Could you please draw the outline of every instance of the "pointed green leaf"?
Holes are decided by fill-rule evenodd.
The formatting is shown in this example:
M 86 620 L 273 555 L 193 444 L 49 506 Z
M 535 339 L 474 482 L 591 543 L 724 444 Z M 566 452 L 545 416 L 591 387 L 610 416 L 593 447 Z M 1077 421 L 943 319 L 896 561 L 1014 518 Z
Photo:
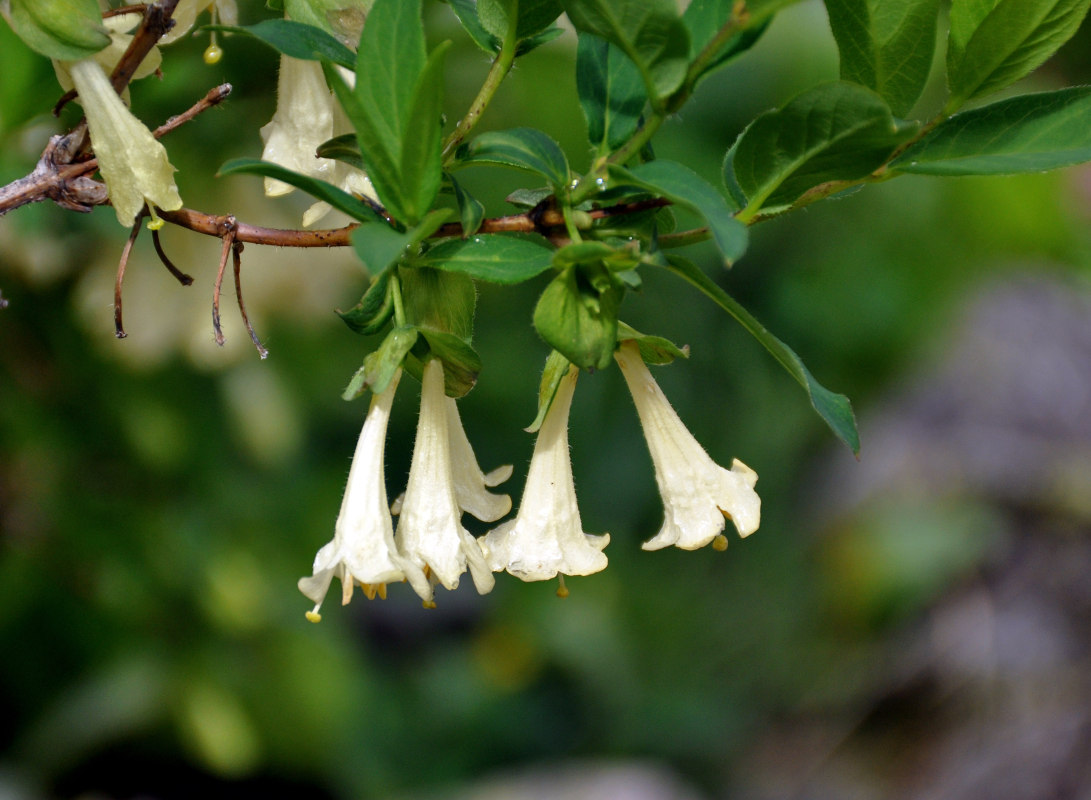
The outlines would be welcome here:
M 957 0 L 952 3 L 947 56 L 948 83 L 951 94 L 948 109 L 957 108 L 969 100 L 1000 89 L 1027 75 L 1041 64 L 1075 33 L 1091 5 L 1091 0 Z
M 616 45 L 634 62 L 640 72 L 653 105 L 660 104 L 681 86 L 687 72 L 690 46 L 688 29 L 682 20 L 675 0 L 562 0 L 565 10 L 576 29 L 600 36 Z
M 611 165 L 610 170 L 611 180 L 642 187 L 696 212 L 706 220 L 713 238 L 727 263 L 731 264 L 745 252 L 748 240 L 748 228 L 735 218 L 724 197 L 711 185 L 687 167 L 676 162 L 660 160 L 644 163 L 630 170 Z
M 327 203 L 357 220 L 365 222 L 375 221 L 383 224 L 382 219 L 367 204 L 350 194 L 326 182 L 291 171 L 279 165 L 257 159 L 242 158 L 229 161 L 220 167 L 218 175 L 239 174 L 255 174 L 280 180 L 304 191 L 316 198 Z
M 646 363 L 654 365 L 664 365 L 672 363 L 676 358 L 689 358 L 689 345 L 680 348 L 667 338 L 642 334 L 623 322 L 619 322 L 619 328 L 618 337 L 619 341 L 630 340 L 636 340 L 642 358 Z
M 302 22 L 283 19 L 268 19 L 249 26 L 229 26 L 223 25 L 207 26 L 211 29 L 254 37 L 287 56 L 302 60 L 328 61 L 348 69 L 355 69 L 356 54 L 337 39 L 325 31 Z
M 560 15 L 563 10 L 559 0 L 477 0 L 477 14 L 483 28 L 499 39 L 503 39 L 507 33 L 512 15 L 516 15 L 516 39 L 525 39 L 540 33 L 550 26 Z
M 457 160 L 454 166 L 459 167 L 474 164 L 496 164 L 530 170 L 544 177 L 559 191 L 567 187 L 569 177 L 567 160 L 564 153 L 556 142 L 543 132 L 528 128 L 517 128 L 509 130 L 483 133 L 461 146 L 457 152 Z
M 827 183 L 858 180 L 867 176 L 884 163 L 898 145 L 906 140 L 916 129 L 916 123 L 900 123 L 894 119 L 887 104 L 872 91 L 851 83 L 835 82 L 820 85 L 796 97 L 782 108 L 762 114 L 745 130 L 733 148 L 733 168 L 738 185 L 747 197 L 747 205 L 739 215 L 748 222 L 759 210 L 770 213 L 786 209 L 808 191 Z
M 378 332 L 391 318 L 393 310 L 393 299 L 390 290 L 390 281 L 391 271 L 386 270 L 374 278 L 369 288 L 357 305 L 345 312 L 337 311 L 338 316 L 355 332 L 362 335 L 370 335 Z
M 616 46 L 592 34 L 580 33 L 578 40 L 576 70 L 579 101 L 587 122 L 589 140 L 601 156 L 621 146 L 637 129 L 647 98 L 642 79 L 633 62 Z
M 410 203 L 400 176 L 400 139 L 389 140 L 380 132 L 389 127 L 373 125 L 372 114 L 365 109 L 356 95 L 347 85 L 342 77 L 331 64 L 323 61 L 323 71 L 338 100 L 355 129 L 365 170 L 383 206 L 396 219 L 404 221 L 407 217 L 406 209 Z
M 553 250 L 544 238 L 533 235 L 509 234 L 480 234 L 469 238 L 456 238 L 444 240 L 427 251 L 420 261 L 422 265 L 446 271 L 462 273 L 476 279 L 501 284 L 516 284 L 534 277 L 550 268 Z
M 445 395 L 455 398 L 462 397 L 472 389 L 482 368 L 482 363 L 478 354 L 468 342 L 451 333 L 420 327 L 419 332 L 426 341 L 432 354 L 444 364 Z
M 421 0 L 376 0 L 368 14 L 361 38 L 357 58 L 355 93 L 373 128 L 396 161 L 400 161 L 402 136 L 407 131 L 421 76 L 427 62 L 424 34 L 421 18 Z
M 486 30 L 482 24 L 478 15 L 476 0 L 447 0 L 463 28 L 469 35 L 476 45 L 487 53 L 495 54 L 501 50 L 501 41 Z
M 761 325 L 751 314 L 717 285 L 690 261 L 668 255 L 669 270 L 700 290 L 730 315 L 761 343 L 767 350 L 806 391 L 814 408 L 838 438 L 847 444 L 854 454 L 858 455 L 860 447 L 859 436 L 850 402 L 847 397 L 832 392 L 819 384 L 807 369 L 798 355 Z
M 442 181 L 441 148 L 442 94 L 443 87 L 442 72 L 444 57 L 450 45 L 449 40 L 435 48 L 421 74 L 402 136 L 401 153 L 401 178 L 410 204 L 405 208 L 407 225 L 415 225 L 430 208 L 438 195 Z
M 467 192 L 455 178 L 449 175 L 448 177 L 455 193 L 462 228 L 464 236 L 471 236 L 477 232 L 484 218 L 485 209 L 483 204 Z
M 418 339 L 418 330 L 412 326 L 404 325 L 391 330 L 377 349 L 366 357 L 362 367 L 355 373 L 341 396 L 346 400 L 354 399 L 370 389 L 377 395 L 385 390 Z
M 938 175 L 975 175 L 1035 172 L 1073 165 L 1091 160 L 1091 87 L 1085 86 L 1011 98 L 952 116 L 910 147 L 891 164 L 891 168 L 904 172 Z
M 567 375 L 572 365 L 565 357 L 555 350 L 551 350 L 544 367 L 540 382 L 537 414 L 530 426 L 524 429 L 529 433 L 534 433 L 538 431 L 543 423 L 561 380 Z
M 906 115 L 922 93 L 931 70 L 940 0 L 825 0 L 831 28 L 839 48 L 842 79 L 859 83 L 874 90 L 885 100 L 896 115 Z
M 290 19 L 316 26 L 332 34 L 345 44 L 354 47 L 358 43 L 367 12 L 371 5 L 372 0 L 285 0 L 280 5 Z M 274 7 L 271 2 L 265 3 L 271 10 L 282 10 Z
M 730 25 L 735 32 L 719 45 L 711 58 L 697 77 L 703 77 L 752 47 L 764 32 L 779 6 L 787 5 L 797 0 L 782 0 L 778 3 L 767 3 L 761 16 L 755 16 L 755 2 L 747 3 L 745 20 L 735 16 L 736 0 L 691 0 L 683 14 L 683 19 L 689 32 L 691 41 L 690 60 L 695 59 L 713 40 L 724 26 Z
M 371 275 L 377 276 L 386 272 L 390 266 L 400 259 L 410 243 L 410 233 L 397 231 L 383 221 L 359 226 L 350 236 L 354 250 Z
M 365 170 L 365 165 L 362 159 L 358 140 L 355 133 L 348 133 L 330 139 L 320 145 L 315 152 L 318 157 L 338 160 L 348 164 L 358 169 Z

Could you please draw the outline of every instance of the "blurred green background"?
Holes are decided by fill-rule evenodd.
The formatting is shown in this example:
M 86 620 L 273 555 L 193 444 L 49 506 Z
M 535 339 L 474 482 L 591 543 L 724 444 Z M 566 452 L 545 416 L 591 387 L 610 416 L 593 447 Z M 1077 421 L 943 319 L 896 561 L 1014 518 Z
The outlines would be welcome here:
M 691 254 L 805 361 L 822 383 L 853 398 L 864 438 L 860 462 L 841 452 L 796 385 L 755 342 L 694 290 L 653 272 L 622 310 L 630 325 L 692 346 L 692 358 L 655 373 L 685 422 L 721 464 L 737 456 L 759 472 L 764 515 L 759 532 L 725 552 L 640 551 L 662 519 L 653 471 L 628 394 L 616 370 L 581 377 L 572 414 L 571 451 L 585 530 L 612 533 L 607 571 L 569 581 L 570 597 L 502 575 L 488 597 L 465 585 L 429 612 L 402 586 L 386 602 L 327 603 L 322 624 L 308 625 L 295 583 L 330 536 L 366 402 L 338 398 L 368 347 L 332 314 L 355 303 L 367 282 L 349 253 L 246 248 L 242 273 L 249 314 L 272 355 L 260 362 L 224 290 L 225 348 L 214 345 L 209 310 L 220 243 L 182 230 L 164 231 L 167 254 L 197 281 L 183 289 L 160 266 L 147 239 L 139 241 L 125 281 L 126 341 L 112 337 L 112 280 L 125 235 L 108 209 L 81 216 L 41 203 L 0 219 L 0 417 L 0 798 L 256 796 L 288 791 L 316 797 L 1091 797 L 1091 603 L 1084 566 L 1091 570 L 1091 352 L 1087 331 L 1091 171 L 1079 168 L 1045 175 L 983 179 L 902 178 L 755 228 L 750 253 L 728 274 L 699 246 Z M 225 159 L 261 154 L 258 130 L 273 115 L 276 56 L 252 40 L 226 39 L 220 64 L 203 65 L 204 35 L 169 50 L 162 75 L 133 87 L 134 109 L 153 125 L 187 107 L 217 82 L 231 81 L 233 97 L 167 139 L 186 206 L 271 226 L 295 227 L 308 199 L 265 200 L 257 177 L 214 178 Z M 723 152 L 753 115 L 838 72 L 822 5 L 806 1 L 782 13 L 752 52 L 705 82 L 695 100 L 657 136 L 656 151 L 716 176 Z M 481 286 L 476 341 L 486 367 L 461 412 L 483 469 L 513 462 L 515 504 L 530 456 L 538 376 L 546 351 L 529 324 L 540 281 L 512 289 Z M 50 66 L 0 27 L 0 183 L 30 172 L 49 135 L 75 123 L 78 109 L 48 115 L 59 94 Z M 573 76 L 572 33 L 522 59 L 482 127 L 537 126 L 554 136 L 578 162 L 586 147 Z M 448 61 L 448 118 L 458 117 L 484 77 L 488 60 L 463 37 L 445 4 L 426 3 L 431 36 L 456 40 Z M 401 386 L 387 444 L 387 473 L 393 497 L 408 471 L 416 412 L 415 383 Z M 1085 83 L 1091 74 L 1091 31 L 1088 26 L 1021 90 Z M 502 199 L 522 178 L 489 193 L 490 172 L 465 174 L 492 214 L 511 213 Z M 240 4 L 244 24 L 267 14 L 257 2 Z M 921 103 L 924 115 L 942 104 L 939 84 Z

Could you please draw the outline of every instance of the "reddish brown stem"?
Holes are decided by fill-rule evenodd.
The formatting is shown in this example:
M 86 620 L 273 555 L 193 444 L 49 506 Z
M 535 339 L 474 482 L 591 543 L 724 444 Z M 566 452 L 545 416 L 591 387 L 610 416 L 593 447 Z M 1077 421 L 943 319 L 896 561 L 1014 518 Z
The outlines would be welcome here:
M 140 230 L 144 214 L 139 214 L 136 220 L 121 254 L 115 282 L 114 308 L 115 336 L 119 339 L 128 337 L 123 327 L 122 312 L 122 284 L 127 265 L 132 249 Z

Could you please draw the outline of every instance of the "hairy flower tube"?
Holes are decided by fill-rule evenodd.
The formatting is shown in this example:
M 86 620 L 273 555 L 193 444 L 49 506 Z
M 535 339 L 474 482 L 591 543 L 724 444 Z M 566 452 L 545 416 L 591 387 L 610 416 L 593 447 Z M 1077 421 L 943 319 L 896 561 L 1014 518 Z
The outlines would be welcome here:
M 385 583 L 407 579 L 415 586 L 429 584 L 420 569 L 399 554 L 395 545 L 392 520 L 388 507 L 384 470 L 385 437 L 394 395 L 400 375 L 400 370 L 384 391 L 374 396 L 357 443 L 340 512 L 336 522 L 334 538 L 319 550 L 315 558 L 312 576 L 301 578 L 298 583 L 299 590 L 316 604 L 307 615 L 312 622 L 320 620 L 319 610 L 334 576 L 340 580 L 342 587 L 342 603 L 347 604 L 351 598 L 354 582 L 361 583 L 368 597 L 385 596 Z
M 484 522 L 494 522 L 511 511 L 512 503 L 509 495 L 491 493 L 487 489 L 497 486 L 510 478 L 513 471 L 513 465 L 503 465 L 486 474 L 479 468 L 474 452 L 463 427 L 455 398 L 445 397 L 450 451 L 456 500 L 460 510 Z
M 122 225 L 131 226 L 146 202 L 154 215 L 154 206 L 175 211 L 183 205 L 173 178 L 174 168 L 169 162 L 165 148 L 129 110 L 114 89 L 100 64 L 91 58 L 66 64 L 86 115 L 95 155 L 118 219 Z
M 731 519 L 741 536 L 746 537 L 757 529 L 760 521 L 760 499 L 754 490 L 757 474 L 739 460 L 734 460 L 730 471 L 716 464 L 686 428 L 651 375 L 641 356 L 636 341 L 630 340 L 622 342 L 615 355 L 633 397 L 655 469 L 656 479 L 664 504 L 664 522 L 658 534 L 641 546 L 647 551 L 674 545 L 684 549 L 697 549 L 710 543 L 724 530 L 726 519 Z
M 538 434 L 520 507 L 515 519 L 499 526 L 479 539 L 491 570 L 507 572 L 526 581 L 543 580 L 561 575 L 588 575 L 605 569 L 608 558 L 602 551 L 610 541 L 609 535 L 593 536 L 584 532 L 577 505 L 568 444 L 568 419 L 579 369 L 573 366 L 561 381 Z
M 109 33 L 111 43 L 90 57 L 101 65 L 104 71 L 112 72 L 131 43 L 133 36 L 130 32 L 142 21 L 142 15 L 136 12 L 104 18 L 102 24 Z M 130 80 L 138 80 L 154 73 L 160 68 L 162 60 L 158 47 L 153 47 L 137 67 Z M 70 71 L 70 62 L 54 60 L 52 64 L 59 83 L 66 92 L 75 88 Z M 128 86 L 122 96 L 127 103 L 128 99 Z
M 468 567 L 477 590 L 483 594 L 491 591 L 495 582 L 477 541 L 462 525 L 453 470 L 463 466 L 453 464 L 449 430 L 449 413 L 444 390 L 444 370 L 440 360 L 432 359 L 426 363 L 423 370 L 421 403 L 417 434 L 405 496 L 401 507 L 397 531 L 397 544 L 404 558 L 447 589 L 457 588 L 460 576 Z M 432 602 L 432 587 L 429 580 L 419 581 L 409 574 L 410 583 L 427 605 Z

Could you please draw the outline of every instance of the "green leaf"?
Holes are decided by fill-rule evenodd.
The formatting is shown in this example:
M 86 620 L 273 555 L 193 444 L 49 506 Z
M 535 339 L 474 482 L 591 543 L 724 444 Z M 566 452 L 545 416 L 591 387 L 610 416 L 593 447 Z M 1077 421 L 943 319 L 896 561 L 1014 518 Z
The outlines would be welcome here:
M 537 414 L 530 426 L 525 429 L 528 433 L 534 433 L 539 430 L 551 405 L 557 389 L 562 379 L 568 374 L 571 364 L 562 354 L 555 350 L 551 350 L 544 367 L 540 382 Z
M 483 204 L 467 192 L 455 178 L 449 175 L 449 179 L 453 188 L 455 195 L 464 236 L 471 236 L 477 232 L 484 218 L 485 210 Z
M 666 338 L 642 334 L 623 322 L 619 322 L 618 341 L 632 340 L 636 341 L 642 358 L 646 363 L 654 365 L 663 365 L 671 363 L 677 358 L 689 358 L 689 345 L 680 348 Z
M 894 119 L 887 104 L 872 91 L 851 83 L 835 82 L 820 85 L 798 96 L 780 109 L 761 114 L 743 133 L 733 148 L 733 169 L 738 185 L 747 197 L 747 205 L 738 216 L 747 222 L 760 210 L 770 213 L 786 209 L 808 191 L 827 183 L 863 179 L 884 163 L 894 150 L 916 130 L 916 123 L 900 123 Z
M 462 26 L 476 44 L 487 53 L 494 54 L 499 52 L 502 44 L 500 40 L 488 32 L 482 24 L 478 15 L 476 0 L 447 0 Z
M 957 0 L 951 7 L 947 60 L 948 84 L 951 94 L 947 109 L 957 108 L 967 101 L 1002 88 L 1027 75 L 1041 64 L 1075 33 L 1091 5 L 1090 0 Z
M 546 29 L 540 33 L 525 39 L 520 39 L 516 47 L 515 56 L 518 58 L 532 51 L 538 47 L 552 41 L 565 33 L 565 29 L 559 26 L 555 26 Z
M 393 310 L 393 297 L 390 291 L 390 279 L 392 271 L 386 270 L 373 279 L 371 285 L 358 304 L 346 312 L 336 312 L 349 328 L 360 335 L 370 335 L 378 332 L 391 318 Z
M 517 234 L 481 234 L 467 238 L 455 238 L 444 240 L 428 250 L 420 260 L 422 265 L 445 271 L 462 273 L 476 279 L 499 284 L 516 284 L 534 277 L 550 268 L 553 251 L 546 240 L 538 236 Z
M 441 360 L 444 368 L 445 395 L 455 398 L 462 397 L 472 389 L 482 368 L 480 357 L 470 344 L 454 334 L 422 327 L 418 331 L 426 341 L 432 354 Z
M 1014 97 L 949 117 L 926 136 L 912 145 L 891 164 L 891 168 L 902 172 L 941 175 L 985 175 L 1043 171 L 1091 161 L 1091 86 L 1081 86 L 1056 91 Z
M 718 46 L 714 55 L 697 77 L 703 77 L 737 56 L 750 49 L 763 34 L 776 10 L 773 3 L 767 3 L 763 16 L 755 17 L 755 2 L 747 3 L 745 21 L 734 16 L 736 0 L 692 0 L 683 14 L 683 19 L 689 32 L 691 41 L 690 60 L 695 59 L 711 42 L 725 25 L 732 24 L 737 31 Z M 781 0 L 776 6 L 787 5 L 797 0 Z
M 403 266 L 398 269 L 407 321 L 421 328 L 451 333 L 467 342 L 471 340 L 476 299 L 476 291 L 472 279 L 466 275 L 419 266 Z
M 355 373 L 342 395 L 344 400 L 353 400 L 369 389 L 377 394 L 385 390 L 418 339 L 418 331 L 414 326 L 404 325 L 391 330 L 377 349 L 366 357 L 362 367 Z
M 438 195 L 442 181 L 441 134 L 443 81 L 442 77 L 443 59 L 450 45 L 448 41 L 435 48 L 420 76 L 402 137 L 400 174 L 407 196 L 408 205 L 404 208 L 406 224 L 415 225 L 430 208 Z
M 477 14 L 483 28 L 501 41 L 507 35 L 512 15 L 516 14 L 516 40 L 526 39 L 540 33 L 550 26 L 559 16 L 563 10 L 559 0 L 477 0 Z
M 860 447 L 859 436 L 850 402 L 847 397 L 832 392 L 819 384 L 807 369 L 800 358 L 786 345 L 767 330 L 744 308 L 732 298 L 690 261 L 668 255 L 669 270 L 700 290 L 736 320 L 764 346 L 767 350 L 806 391 L 814 408 L 838 438 L 848 445 L 854 454 L 858 455 Z
M 528 128 L 518 128 L 509 130 L 483 133 L 459 147 L 455 167 L 477 164 L 496 164 L 530 170 L 546 178 L 556 190 L 560 191 L 567 187 L 569 180 L 568 164 L 564 153 L 556 142 L 543 132 Z
M 624 291 L 601 265 L 597 271 L 573 266 L 554 278 L 541 295 L 534 311 L 534 326 L 543 340 L 577 366 L 587 369 L 602 369 L 609 366 L 616 345 L 618 324 L 617 314 Z M 612 283 L 605 291 L 601 288 L 604 280 Z
M 108 32 L 103 25 L 98 4 L 95 0 L 11 0 L 9 21 L 14 31 L 25 44 L 36 52 L 51 58 L 61 60 L 78 60 L 90 57 L 110 44 L 111 40 Z
M 842 79 L 859 83 L 874 90 L 887 102 L 894 114 L 905 116 L 921 96 L 931 70 L 940 0 L 825 0 L 831 28 L 839 48 Z
M 648 95 L 654 106 L 658 106 L 683 84 L 688 66 L 690 47 L 688 30 L 680 15 L 675 0 L 563 0 L 564 8 L 574 26 L 579 30 L 597 35 L 617 45 L 634 63 L 641 73 Z
M 360 148 L 355 133 L 348 133 L 330 139 L 320 145 L 315 152 L 318 157 L 339 160 L 361 170 L 366 169 L 361 154 Z
M 355 129 L 362 159 L 368 176 L 383 206 L 395 219 L 404 220 L 407 216 L 405 209 L 409 203 L 400 174 L 400 141 L 385 139 L 377 126 L 373 125 L 371 113 L 366 111 L 356 95 L 333 66 L 324 62 L 323 69 L 327 82 L 333 89 L 338 100 Z
M 242 158 L 229 161 L 220 167 L 218 175 L 239 174 L 255 174 L 280 180 L 304 191 L 317 199 L 325 202 L 355 219 L 364 222 L 376 222 L 386 225 L 385 221 L 367 204 L 348 193 L 326 182 L 291 171 L 279 165 L 257 159 Z
M 403 255 L 411 240 L 410 233 L 395 230 L 384 221 L 362 225 L 352 232 L 350 238 L 356 253 L 371 275 L 376 276 L 384 274 L 392 264 L 396 263 Z
M 368 15 L 361 38 L 357 56 L 355 93 L 372 126 L 396 161 L 400 161 L 403 137 L 409 130 L 409 122 L 418 93 L 418 86 L 427 62 L 424 33 L 421 17 L 421 0 L 376 0 Z
M 601 156 L 616 149 L 634 134 L 637 129 L 647 98 L 641 75 L 631 60 L 616 46 L 592 34 L 580 33 L 578 39 L 576 73 L 579 101 L 587 123 L 589 141 Z
M 371 0 L 286 0 L 283 9 L 292 20 L 309 24 L 331 33 L 345 44 L 355 47 L 360 38 L 361 30 L 364 24 L 367 11 L 371 5 Z
M 356 63 L 356 54 L 337 39 L 325 31 L 302 22 L 282 19 L 268 19 L 249 26 L 229 26 L 223 25 L 207 26 L 211 29 L 255 37 L 283 54 L 296 59 L 327 61 L 352 70 Z
M 711 185 L 687 167 L 676 162 L 661 160 L 655 160 L 638 166 L 629 171 L 611 164 L 610 171 L 611 179 L 645 188 L 699 214 L 707 221 L 714 240 L 727 263 L 731 264 L 745 252 L 748 241 L 747 227 L 736 219 L 723 196 Z

